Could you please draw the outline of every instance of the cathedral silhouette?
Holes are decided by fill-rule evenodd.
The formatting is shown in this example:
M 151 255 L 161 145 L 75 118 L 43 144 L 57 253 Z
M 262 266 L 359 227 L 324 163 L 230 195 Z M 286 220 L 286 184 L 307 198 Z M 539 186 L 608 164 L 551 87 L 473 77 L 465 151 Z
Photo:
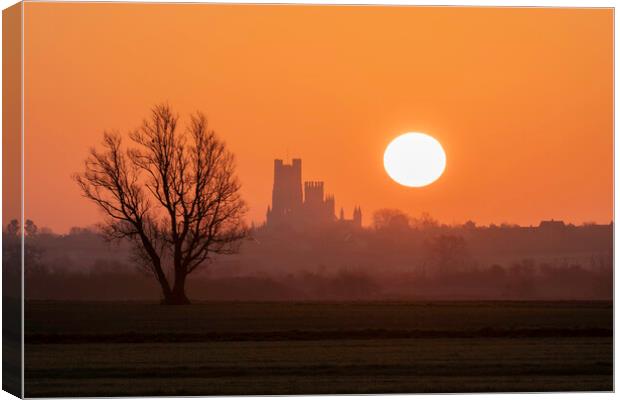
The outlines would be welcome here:
M 362 212 L 360 207 L 355 207 L 352 219 L 348 220 L 344 218 L 344 210 L 340 209 L 340 217 L 336 219 L 335 208 L 335 199 L 333 195 L 325 195 L 324 181 L 307 181 L 302 185 L 302 159 L 293 159 L 291 164 L 286 164 L 280 159 L 274 159 L 274 178 L 272 196 L 272 205 L 267 210 L 267 226 L 274 226 L 286 225 L 296 227 L 318 226 L 336 223 L 347 224 L 357 227 L 361 227 L 362 219 Z

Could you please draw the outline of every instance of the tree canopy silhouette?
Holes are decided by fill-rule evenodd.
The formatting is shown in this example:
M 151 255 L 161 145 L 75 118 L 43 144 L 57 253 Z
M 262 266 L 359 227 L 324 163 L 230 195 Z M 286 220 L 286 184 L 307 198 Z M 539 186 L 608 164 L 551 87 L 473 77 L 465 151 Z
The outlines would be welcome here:
M 153 107 L 150 119 L 145 119 L 140 128 L 129 134 L 133 147 L 125 147 L 120 134 L 104 132 L 103 151 L 92 148 L 81 173 L 73 176 L 84 196 L 94 202 L 106 214 L 106 221 L 100 225 L 105 236 L 111 240 L 129 239 L 133 245 L 136 260 L 142 268 L 154 275 L 161 287 L 164 304 L 189 304 L 184 288 L 187 276 L 208 262 L 213 254 L 230 254 L 238 251 L 239 245 L 247 230 L 243 220 L 247 208 L 240 195 L 240 184 L 236 176 L 234 156 L 208 125 L 206 117 L 200 113 L 192 114 L 184 131 L 178 127 L 179 118 L 167 104 Z
M 375 229 L 380 230 L 405 230 L 409 228 L 409 223 L 410 219 L 408 215 L 402 211 L 397 209 L 390 209 L 384 208 L 376 211 L 373 215 L 373 225 Z

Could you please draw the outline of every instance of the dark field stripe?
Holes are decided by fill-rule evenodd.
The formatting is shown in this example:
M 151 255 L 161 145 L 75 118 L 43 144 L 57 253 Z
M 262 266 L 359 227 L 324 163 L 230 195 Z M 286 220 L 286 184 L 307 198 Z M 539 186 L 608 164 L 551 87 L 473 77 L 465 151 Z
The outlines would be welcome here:
M 593 337 L 613 337 L 613 329 L 596 328 L 555 329 L 551 328 L 529 329 L 503 329 L 485 328 L 485 329 L 466 331 L 416 330 L 384 330 L 380 329 L 317 331 L 302 331 L 298 330 L 267 332 L 218 332 L 196 333 L 152 333 L 130 332 L 115 334 L 26 334 L 25 339 L 26 344 L 67 344 L 100 343 L 176 343 L 265 341 L 299 341 L 397 339 L 433 338 L 544 338 Z
M 257 368 L 222 366 L 207 366 L 203 365 L 187 367 L 177 366 L 171 368 L 165 367 L 128 368 L 121 367 L 105 368 L 96 368 L 40 369 L 26 368 L 26 379 L 108 379 L 115 378 L 132 379 L 147 378 L 151 379 L 164 378 L 204 378 L 285 376 L 296 377 L 310 376 L 314 377 L 323 376 L 331 377 L 336 376 L 346 377 L 373 376 L 408 376 L 412 377 L 449 375 L 466 377 L 481 376 L 538 376 L 612 375 L 612 362 L 591 362 L 576 364 L 572 363 L 567 365 L 559 363 L 547 365 L 531 364 L 495 364 L 469 365 L 465 368 L 455 369 L 453 365 L 439 364 L 427 364 L 423 365 L 401 364 L 385 365 L 381 364 L 347 365 L 265 366 Z

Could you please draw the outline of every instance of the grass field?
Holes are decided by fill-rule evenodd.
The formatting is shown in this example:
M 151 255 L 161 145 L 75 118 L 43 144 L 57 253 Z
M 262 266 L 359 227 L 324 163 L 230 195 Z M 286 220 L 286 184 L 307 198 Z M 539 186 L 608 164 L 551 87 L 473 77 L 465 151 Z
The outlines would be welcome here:
M 368 303 L 322 304 L 266 303 L 215 303 L 176 307 L 131 303 L 59 303 L 33 302 L 26 305 L 25 391 L 27 397 L 46 396 L 183 395 L 248 394 L 375 393 L 433 392 L 613 390 L 612 303 L 554 302 Z

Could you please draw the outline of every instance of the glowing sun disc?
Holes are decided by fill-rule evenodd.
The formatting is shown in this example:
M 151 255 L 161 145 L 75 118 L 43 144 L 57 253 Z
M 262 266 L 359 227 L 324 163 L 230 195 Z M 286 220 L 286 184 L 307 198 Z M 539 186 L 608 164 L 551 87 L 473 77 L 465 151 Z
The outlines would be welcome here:
M 424 133 L 410 132 L 399 136 L 392 140 L 385 150 L 383 159 L 386 172 L 392 179 L 403 186 L 412 187 L 423 187 L 437 180 L 444 172 L 446 165 L 446 155 L 444 150 L 440 143 L 433 137 Z

